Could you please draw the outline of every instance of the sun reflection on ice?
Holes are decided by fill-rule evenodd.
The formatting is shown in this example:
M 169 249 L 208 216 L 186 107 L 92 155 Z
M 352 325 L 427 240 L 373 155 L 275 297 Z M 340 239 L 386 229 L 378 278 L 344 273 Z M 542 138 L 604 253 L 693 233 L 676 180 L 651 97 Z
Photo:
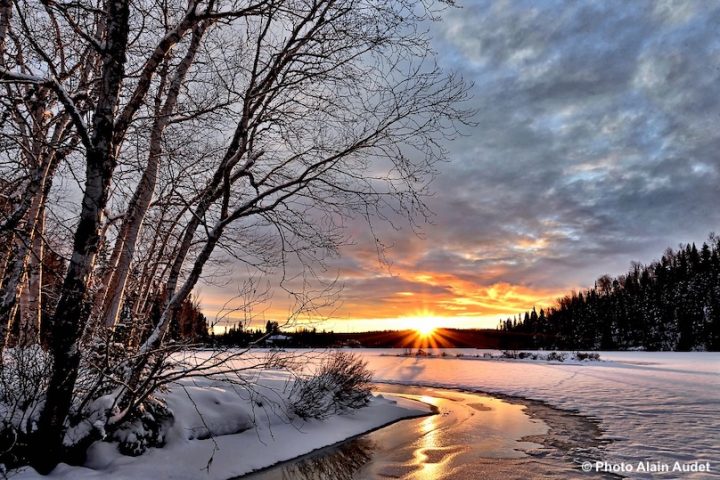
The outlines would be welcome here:
M 433 480 L 443 477 L 444 458 L 438 463 L 434 463 L 427 451 L 436 450 L 442 446 L 438 443 L 437 432 L 438 432 L 437 415 L 433 415 L 426 418 L 420 425 L 420 431 L 422 434 L 420 441 L 420 446 L 414 451 L 415 465 L 419 469 L 416 478 L 421 479 Z M 432 404 L 432 398 L 423 396 L 420 400 Z
M 442 434 L 443 422 L 442 413 L 425 418 L 419 426 L 418 431 L 420 435 L 413 453 L 413 461 L 412 465 L 415 469 L 410 477 L 419 480 L 435 480 L 445 478 L 450 478 L 452 470 L 452 459 L 461 451 L 456 448 L 448 448 Z M 417 400 L 439 407 L 438 397 L 418 396 Z

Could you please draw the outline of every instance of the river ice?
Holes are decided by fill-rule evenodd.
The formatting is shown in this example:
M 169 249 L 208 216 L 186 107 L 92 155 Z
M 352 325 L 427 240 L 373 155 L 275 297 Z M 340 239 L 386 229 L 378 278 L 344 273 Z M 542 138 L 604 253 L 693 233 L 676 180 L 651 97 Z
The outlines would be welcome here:
M 363 354 L 374 372 L 376 380 L 407 384 L 439 386 L 506 394 L 544 401 L 559 408 L 572 410 L 599 419 L 606 438 L 613 440 L 605 449 L 606 458 L 596 459 L 611 465 L 631 466 L 622 475 L 636 478 L 653 478 L 653 473 L 638 471 L 638 463 L 667 464 L 672 468 L 676 461 L 683 465 L 710 462 L 710 472 L 674 472 L 663 478 L 720 478 L 720 353 L 694 352 L 600 352 L 600 358 L 608 361 L 568 364 L 511 360 L 505 361 L 474 359 L 485 351 L 449 349 L 446 357 L 408 357 L 384 356 L 393 351 L 364 350 Z M 458 353 L 464 354 L 463 358 L 454 358 Z

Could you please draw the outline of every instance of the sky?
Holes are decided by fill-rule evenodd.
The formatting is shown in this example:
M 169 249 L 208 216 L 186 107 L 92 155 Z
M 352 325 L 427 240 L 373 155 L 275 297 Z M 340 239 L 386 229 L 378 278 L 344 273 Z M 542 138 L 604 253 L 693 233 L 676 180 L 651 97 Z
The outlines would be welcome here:
M 460 73 L 473 84 L 471 106 L 478 111 L 462 137 L 446 144 L 449 160 L 440 165 L 428 204 L 434 215 L 418 236 L 407 227 L 398 231 L 376 224 L 376 233 L 388 247 L 387 264 L 380 262 L 369 231 L 354 232 L 354 245 L 343 248 L 340 257 L 328 263 L 328 274 L 342 284 L 341 303 L 318 328 L 348 331 L 411 328 L 421 322 L 460 328 L 494 328 L 500 318 L 534 307 L 548 306 L 571 289 L 587 288 L 602 274 L 619 275 L 634 261 L 650 263 L 668 247 L 705 240 L 711 231 L 720 231 L 720 41 L 720 2 L 696 1 L 465 1 L 443 13 L 441 21 L 432 24 L 433 47 L 443 68 Z M 204 285 L 199 292 L 204 310 L 212 320 L 227 296 L 227 287 Z M 281 318 L 288 310 L 287 301 L 276 296 L 258 311 L 259 320 Z

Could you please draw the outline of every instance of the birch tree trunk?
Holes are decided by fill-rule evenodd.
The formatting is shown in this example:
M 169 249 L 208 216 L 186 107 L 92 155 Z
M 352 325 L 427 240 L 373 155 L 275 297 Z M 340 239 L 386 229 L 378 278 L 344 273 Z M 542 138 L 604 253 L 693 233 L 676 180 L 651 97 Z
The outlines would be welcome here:
M 53 317 L 51 351 L 54 366 L 48 387 L 45 404 L 39 419 L 32 465 L 41 473 L 48 473 L 62 457 L 65 420 L 70 410 L 80 359 L 79 341 L 90 314 L 87 296 L 91 274 L 96 257 L 103 211 L 107 202 L 110 184 L 116 161 L 113 140 L 115 111 L 118 104 L 120 88 L 123 81 L 129 30 L 129 0 L 112 0 L 107 3 L 105 24 L 106 38 L 98 99 L 93 117 L 90 147 L 86 153 L 86 177 L 80 217 L 74 236 L 72 257 L 64 280 L 59 301 Z
M 16 233 L 11 236 L 15 245 L 8 263 L 2 295 L 0 299 L 0 352 L 7 343 L 18 309 L 18 301 L 23 304 L 20 310 L 19 344 L 25 345 L 37 342 L 41 308 L 42 262 L 42 233 L 44 226 L 44 210 L 45 199 L 52 184 L 52 178 L 61 155 L 54 151 L 47 156 L 41 147 L 36 146 L 35 159 L 40 165 L 36 170 L 42 174 L 32 180 L 38 184 L 27 190 L 34 193 L 24 214 L 25 221 L 15 228 Z M 26 333 L 25 327 L 31 328 Z M 37 321 L 30 320 L 33 316 Z
M 37 209 L 35 225 L 32 238 L 32 245 L 27 259 L 26 278 L 20 301 L 20 306 L 18 342 L 18 346 L 25 347 L 39 342 L 42 306 L 43 261 L 44 245 L 43 235 L 44 229 L 44 205 L 38 205 Z
M 122 245 L 116 267 L 112 271 L 111 280 L 107 284 L 106 294 L 103 311 L 103 322 L 106 327 L 114 327 L 123 302 L 125 289 L 139 234 L 154 193 L 162 152 L 162 136 L 169 122 L 170 116 L 175 109 L 182 84 L 188 71 L 192 65 L 203 35 L 208 26 L 208 22 L 202 22 L 194 27 L 190 44 L 185 55 L 172 78 L 164 104 L 155 117 L 151 131 L 148 161 L 140 181 L 129 205 L 121 230 L 124 234 L 123 238 L 118 240 Z
M 23 278 L 25 273 L 26 259 L 32 243 L 31 235 L 24 229 L 14 234 L 14 245 L 10 265 L 8 269 L 0 298 L 0 352 L 8 342 L 9 338 L 17 311 L 17 298 L 21 295 L 22 291 Z

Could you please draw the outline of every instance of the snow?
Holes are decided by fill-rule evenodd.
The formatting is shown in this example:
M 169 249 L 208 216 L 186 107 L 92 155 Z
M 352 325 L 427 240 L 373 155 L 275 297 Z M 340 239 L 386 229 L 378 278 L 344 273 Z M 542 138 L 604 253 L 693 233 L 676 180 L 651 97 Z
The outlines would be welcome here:
M 452 358 L 458 353 L 469 355 L 488 353 L 499 355 L 497 351 L 469 349 L 447 349 L 448 357 L 405 357 L 385 356 L 392 351 L 364 350 L 363 354 L 378 381 L 483 391 L 489 393 L 500 393 L 544 401 L 559 408 L 571 410 L 600 419 L 605 438 L 614 440 L 605 448 L 607 457 L 597 460 L 611 463 L 668 462 L 710 461 L 711 473 L 687 473 L 683 478 L 720 478 L 720 353 L 692 352 L 600 352 L 601 362 L 584 362 L 573 364 L 512 360 L 467 361 L 463 358 Z M 633 472 L 632 477 L 642 478 L 643 474 Z
M 253 373 L 246 378 L 252 385 L 252 390 L 226 381 L 200 378 L 182 381 L 163 395 L 175 418 L 166 435 L 166 445 L 162 448 L 150 448 L 142 456 L 134 457 L 120 455 L 115 444 L 97 441 L 88 451 L 88 458 L 84 467 L 77 467 L 61 464 L 46 478 L 28 468 L 15 475 L 14 479 L 48 478 L 53 479 L 103 479 L 107 478 L 135 480 L 148 478 L 161 479 L 194 479 L 223 480 L 245 474 L 341 441 L 378 428 L 401 419 L 425 415 L 430 411 L 427 405 L 402 398 L 376 396 L 371 398 L 368 406 L 321 420 L 304 420 L 289 417 L 284 407 L 293 377 L 281 371 L 267 370 Z
M 599 461 L 611 463 L 665 462 L 710 462 L 711 471 L 683 473 L 683 479 L 720 478 L 720 353 L 700 353 L 600 352 L 601 361 L 548 362 L 543 360 L 505 360 L 496 358 L 500 352 L 474 349 L 448 349 L 443 357 L 437 350 L 432 357 L 402 357 L 402 350 L 352 349 L 367 361 L 378 382 L 463 389 L 510 395 L 544 401 L 551 405 L 598 419 L 609 443 Z M 354 412 L 306 422 L 288 417 L 283 406 L 289 388 L 290 376 L 279 371 L 265 370 L 252 377 L 253 391 L 216 380 L 198 379 L 177 384 L 165 396 L 177 419 L 167 434 L 167 446 L 150 450 L 140 457 L 121 456 L 114 445 L 100 442 L 91 447 L 86 467 L 59 466 L 49 477 L 58 479 L 143 478 L 226 479 L 290 459 L 403 418 L 425 414 L 427 409 L 405 399 L 374 397 L 369 406 Z M 25 470 L 17 478 L 38 478 L 33 470 Z M 633 478 L 650 478 L 648 474 L 635 472 L 626 474 Z

